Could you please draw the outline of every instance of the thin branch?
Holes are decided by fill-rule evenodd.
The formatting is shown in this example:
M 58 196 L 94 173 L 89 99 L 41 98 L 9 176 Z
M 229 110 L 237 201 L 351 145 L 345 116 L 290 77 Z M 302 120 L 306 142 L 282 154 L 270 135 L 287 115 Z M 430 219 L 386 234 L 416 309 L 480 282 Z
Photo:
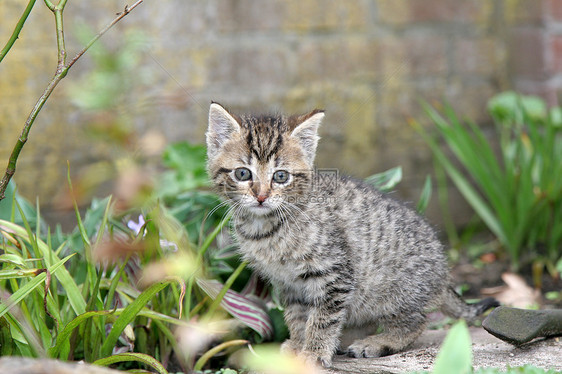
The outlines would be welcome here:
M 56 73 L 33 108 L 26 121 L 23 129 L 11 153 L 5 173 L 0 182 L 0 202 L 5 196 L 5 192 L 12 177 L 15 173 L 17 160 L 22 149 L 27 141 L 29 132 L 38 114 L 53 91 L 60 81 L 66 76 L 68 71 L 85 52 L 104 34 L 114 25 L 131 12 L 135 8 L 143 2 L 143 0 L 138 0 L 131 6 L 126 6 L 123 12 L 119 13 L 115 19 L 103 29 L 66 65 L 66 52 L 64 42 L 64 32 L 62 20 L 62 14 L 67 0 L 62 0 L 55 6 L 48 0 L 44 0 L 46 4 L 53 12 L 55 16 L 57 32 L 58 60 Z
M 129 6 L 125 6 L 123 12 L 117 14 L 117 17 L 88 42 L 84 48 L 67 64 L 67 69 L 71 67 L 92 45 L 112 27 L 123 18 L 126 16 L 139 5 L 144 1 L 142 0 L 137 0 L 133 5 Z
M 50 0 L 44 0 L 45 3 L 48 8 L 52 11 L 54 11 L 55 7 Z
M 37 0 L 30 0 L 27 6 L 19 20 L 10 38 L 0 53 L 0 63 L 12 47 L 19 36 L 19 34 L 36 1 Z
M 55 18 L 57 38 L 58 58 L 57 70 L 57 74 L 61 72 L 66 66 L 66 55 L 67 55 L 66 51 L 64 35 L 63 16 L 64 7 L 59 8 L 60 3 L 53 11 Z

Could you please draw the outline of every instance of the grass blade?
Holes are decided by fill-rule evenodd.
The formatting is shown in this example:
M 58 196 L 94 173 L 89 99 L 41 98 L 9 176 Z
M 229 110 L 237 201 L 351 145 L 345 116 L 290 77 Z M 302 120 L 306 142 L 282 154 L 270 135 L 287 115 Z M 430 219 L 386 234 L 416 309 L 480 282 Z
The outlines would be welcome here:
M 165 281 L 163 282 L 159 282 L 154 284 L 140 294 L 139 297 L 126 307 L 123 312 L 114 323 L 111 330 L 101 348 L 101 352 L 102 356 L 106 357 L 111 355 L 113 349 L 116 344 L 119 337 L 125 328 L 138 314 L 153 297 L 160 291 L 168 285 L 172 281 Z
M 7 303 L 0 303 L 0 318 L 8 312 L 25 297 L 27 296 L 45 280 L 47 275 L 45 272 L 43 272 L 17 290 L 17 291 L 12 294 Z M 52 275 L 56 273 L 64 264 L 64 263 L 70 259 L 73 255 L 69 255 L 48 269 Z
M 99 359 L 93 362 L 94 365 L 103 366 L 108 366 L 116 363 L 123 362 L 129 362 L 134 361 L 142 363 L 147 365 L 151 367 L 155 370 L 160 374 L 168 374 L 168 372 L 161 363 L 151 356 L 146 354 L 140 353 L 134 353 L 128 352 L 110 356 L 105 358 Z
M 112 313 L 111 311 L 91 311 L 80 315 L 75 318 L 63 328 L 57 337 L 57 340 L 54 346 L 49 349 L 49 356 L 56 359 L 60 351 L 64 344 L 68 343 L 70 337 L 75 328 L 79 326 L 83 322 L 90 318 L 98 316 L 103 316 L 108 315 Z
M 426 178 L 420 197 L 416 207 L 416 209 L 420 214 L 424 214 L 429 204 L 432 192 L 432 184 L 431 177 L 428 175 Z
M 194 366 L 193 371 L 200 371 L 208 360 L 218 353 L 223 350 L 234 346 L 245 345 L 249 343 L 247 340 L 232 340 L 220 344 L 212 348 L 203 354 L 197 361 Z

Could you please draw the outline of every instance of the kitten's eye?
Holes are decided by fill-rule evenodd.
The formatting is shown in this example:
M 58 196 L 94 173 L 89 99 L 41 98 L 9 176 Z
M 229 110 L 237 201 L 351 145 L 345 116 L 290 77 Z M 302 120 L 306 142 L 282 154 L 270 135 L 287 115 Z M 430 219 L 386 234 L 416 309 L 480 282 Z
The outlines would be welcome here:
M 246 181 L 250 179 L 251 179 L 252 175 L 251 171 L 249 169 L 245 168 L 237 168 L 234 173 L 237 180 L 240 181 Z
M 289 173 L 287 171 L 281 170 L 277 170 L 273 175 L 273 181 L 280 184 L 285 183 L 286 183 L 289 177 Z

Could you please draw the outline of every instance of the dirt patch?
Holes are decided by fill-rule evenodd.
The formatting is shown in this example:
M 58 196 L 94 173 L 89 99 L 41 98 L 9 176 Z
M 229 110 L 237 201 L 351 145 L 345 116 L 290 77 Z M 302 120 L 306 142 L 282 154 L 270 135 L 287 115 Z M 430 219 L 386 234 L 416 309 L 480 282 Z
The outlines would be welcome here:
M 535 341 L 520 347 L 514 347 L 494 337 L 481 328 L 471 327 L 470 332 L 473 345 L 473 365 L 475 369 L 484 367 L 505 369 L 509 366 L 511 367 L 529 365 L 546 369 L 562 370 L 562 339 L 558 338 Z M 404 373 L 418 371 L 431 371 L 439 349 L 447 333 L 447 330 L 428 330 L 415 342 L 411 349 L 406 352 L 380 358 L 366 359 L 351 358 L 344 356 L 337 356 L 334 361 L 333 367 L 330 372 L 336 374 L 373 374 Z

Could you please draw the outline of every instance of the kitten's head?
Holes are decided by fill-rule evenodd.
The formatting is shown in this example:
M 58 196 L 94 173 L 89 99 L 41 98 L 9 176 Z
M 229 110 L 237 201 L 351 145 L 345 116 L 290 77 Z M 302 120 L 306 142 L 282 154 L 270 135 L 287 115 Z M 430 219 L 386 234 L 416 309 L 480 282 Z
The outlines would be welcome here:
M 217 103 L 212 103 L 210 107 L 208 130 L 206 134 L 208 159 L 207 168 L 211 179 L 221 194 L 227 197 L 231 202 L 250 214 L 265 215 L 277 210 L 299 204 L 310 189 L 313 165 L 318 139 L 317 130 L 324 116 L 323 111 L 315 110 L 305 115 L 288 117 L 282 116 L 252 116 L 248 115 L 236 116 Z

